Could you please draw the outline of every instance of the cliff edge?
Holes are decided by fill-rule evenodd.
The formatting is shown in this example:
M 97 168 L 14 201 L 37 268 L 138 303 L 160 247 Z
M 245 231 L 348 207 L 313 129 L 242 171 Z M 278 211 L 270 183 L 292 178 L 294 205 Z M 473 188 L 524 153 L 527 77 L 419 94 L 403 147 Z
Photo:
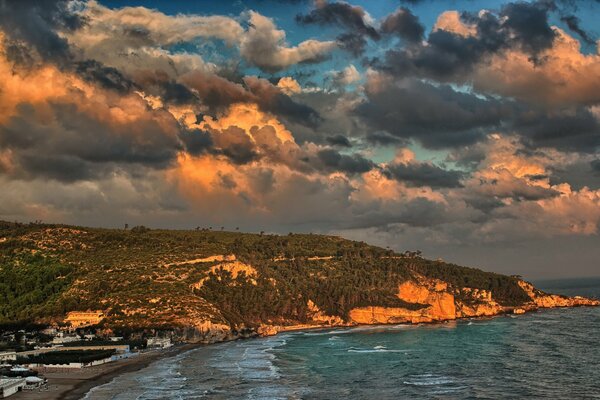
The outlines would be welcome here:
M 128 230 L 103 229 L 58 225 L 9 223 L 0 221 L 0 290 L 0 297 L 8 300 L 0 305 L 0 323 L 33 322 L 47 324 L 67 324 L 66 316 L 68 312 L 95 310 L 104 316 L 94 327 L 100 331 L 121 332 L 168 331 L 173 337 L 190 342 L 214 342 L 249 336 L 273 334 L 284 330 L 364 324 L 425 323 L 520 312 L 552 307 L 598 306 L 597 300 L 544 293 L 520 278 L 423 258 L 419 252 L 397 252 L 338 237 L 308 234 L 268 235 L 198 229 L 193 231 L 156 230 L 138 226 Z

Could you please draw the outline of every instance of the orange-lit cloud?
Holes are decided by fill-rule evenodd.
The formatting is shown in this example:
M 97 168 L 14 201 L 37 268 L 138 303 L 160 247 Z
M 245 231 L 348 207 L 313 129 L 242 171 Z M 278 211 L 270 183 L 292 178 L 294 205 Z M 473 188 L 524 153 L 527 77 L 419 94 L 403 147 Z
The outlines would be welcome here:
M 524 53 L 516 50 L 507 51 L 492 56 L 491 60 L 478 66 L 475 70 L 472 79 L 475 90 L 496 93 L 538 103 L 553 105 L 566 105 L 571 103 L 592 104 L 600 101 L 600 55 L 598 51 L 594 54 L 582 54 L 579 41 L 569 35 L 559 28 L 554 28 L 557 35 L 554 41 L 553 47 L 541 54 L 541 63 L 535 64 L 531 61 L 531 57 Z
M 439 30 L 443 30 L 457 34 L 463 36 L 472 36 L 476 35 L 477 31 L 476 26 L 468 24 L 462 21 L 460 17 L 460 13 L 457 11 L 451 10 L 453 11 L 445 11 L 439 15 L 434 26 L 433 31 Z

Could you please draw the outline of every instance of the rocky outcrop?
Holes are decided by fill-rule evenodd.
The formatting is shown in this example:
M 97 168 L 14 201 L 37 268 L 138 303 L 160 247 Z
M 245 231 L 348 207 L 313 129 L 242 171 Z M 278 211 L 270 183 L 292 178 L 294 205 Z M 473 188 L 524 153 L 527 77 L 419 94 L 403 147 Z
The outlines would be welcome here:
M 480 302 L 468 303 L 461 301 L 457 301 L 457 309 L 456 318 L 480 317 L 487 316 L 492 316 L 504 313 L 508 310 L 497 303 L 493 301 L 487 302 Z
M 448 284 L 438 280 L 421 280 L 420 282 L 406 281 L 399 285 L 397 297 L 402 300 L 409 303 L 421 304 L 428 305 L 421 312 L 423 317 L 432 321 L 439 320 L 447 320 L 456 318 L 456 308 L 454 295 L 448 292 Z
M 372 306 L 355 308 L 350 311 L 349 317 L 352 322 L 359 324 L 417 323 L 451 320 L 456 318 L 456 304 L 454 295 L 448 291 L 447 283 L 434 279 L 428 280 L 421 277 L 416 281 L 408 280 L 399 285 L 397 295 L 400 300 L 415 305 L 409 308 L 399 307 L 386 307 Z
M 526 303 L 519 307 L 513 307 L 503 306 L 494 300 L 492 292 L 480 289 L 467 287 L 451 290 L 446 282 L 417 276 L 416 279 L 406 281 L 399 285 L 397 297 L 405 302 L 413 304 L 414 308 L 370 306 L 355 308 L 350 311 L 349 318 L 352 323 L 363 324 L 422 323 L 451 320 L 459 318 L 493 316 L 509 312 L 516 314 L 521 314 L 527 311 L 542 308 L 584 306 L 595 306 L 600 305 L 600 301 L 579 297 L 569 297 L 544 293 L 536 289 L 530 283 L 519 280 L 519 284 L 531 298 L 531 302 Z M 423 306 L 415 310 L 419 305 Z
M 577 296 L 573 297 L 569 297 L 553 294 L 548 294 L 535 288 L 531 283 L 521 280 L 518 283 L 533 301 L 530 307 L 539 308 L 571 307 L 582 306 L 596 306 L 600 305 L 600 301 Z
M 334 316 L 328 315 L 319 309 L 319 308 L 312 300 L 308 300 L 307 305 L 308 311 L 308 315 L 311 320 L 319 324 L 322 324 L 330 326 L 343 325 L 344 323 L 343 319 L 338 316 Z
M 410 323 L 421 323 L 437 321 L 441 319 L 434 319 L 432 315 L 427 312 L 427 310 L 411 310 L 399 307 L 389 307 L 369 306 L 367 307 L 361 307 L 352 309 L 349 314 L 349 317 L 352 322 L 356 324 L 387 324 Z
M 255 330 L 259 336 L 271 336 L 280 332 L 321 327 L 348 326 L 348 323 L 338 316 L 334 316 L 328 315 L 321 310 L 312 300 L 308 300 L 307 305 L 310 322 L 306 324 L 277 325 L 271 324 L 262 324 Z
M 233 279 L 236 279 L 239 274 L 244 273 L 249 279 L 252 284 L 256 284 L 256 279 L 258 274 L 255 268 L 250 265 L 237 261 L 225 262 L 227 263 L 218 264 L 210 268 L 208 273 L 215 273 L 220 270 L 228 271 Z M 205 281 L 208 279 L 208 275 L 196 283 L 192 285 L 193 289 L 200 289 Z

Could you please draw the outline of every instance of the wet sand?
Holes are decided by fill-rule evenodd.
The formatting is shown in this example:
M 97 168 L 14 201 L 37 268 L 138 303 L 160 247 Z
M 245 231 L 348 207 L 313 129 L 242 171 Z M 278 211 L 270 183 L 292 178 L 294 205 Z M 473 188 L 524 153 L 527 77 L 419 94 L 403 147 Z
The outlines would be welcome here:
M 92 388 L 109 382 L 116 377 L 125 373 L 137 371 L 146 367 L 151 363 L 162 358 L 173 356 L 198 346 L 194 344 L 189 344 L 185 345 L 178 345 L 165 350 L 153 350 L 145 352 L 133 357 L 98 366 L 74 370 L 50 370 L 40 371 L 40 375 L 48 379 L 48 384 L 49 390 L 21 391 L 10 398 L 17 400 L 77 400 L 82 398 Z

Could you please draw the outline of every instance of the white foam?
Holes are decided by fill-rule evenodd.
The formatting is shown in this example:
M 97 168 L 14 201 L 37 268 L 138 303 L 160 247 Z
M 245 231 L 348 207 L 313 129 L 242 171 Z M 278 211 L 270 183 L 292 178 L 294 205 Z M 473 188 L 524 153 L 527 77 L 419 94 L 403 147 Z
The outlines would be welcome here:
M 451 378 L 447 377 L 430 374 L 423 374 L 421 375 L 414 375 L 409 377 L 409 380 L 403 381 L 404 385 L 421 386 L 432 386 L 447 385 L 455 383 Z
M 369 349 L 353 348 L 353 347 L 347 350 L 347 352 L 352 353 L 405 353 L 409 351 L 410 350 L 396 349 L 388 349 L 384 346 L 376 346 L 373 348 Z

